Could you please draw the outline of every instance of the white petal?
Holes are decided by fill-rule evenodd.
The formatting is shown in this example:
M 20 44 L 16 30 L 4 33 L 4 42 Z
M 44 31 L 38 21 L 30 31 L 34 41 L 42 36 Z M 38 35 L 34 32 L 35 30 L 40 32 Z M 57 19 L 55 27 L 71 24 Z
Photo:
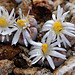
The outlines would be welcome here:
M 19 13 L 21 20 L 22 18 L 22 11 L 20 7 L 19 9 Z
M 51 27 L 45 27 L 41 29 L 43 30 L 41 31 L 47 31 L 51 29 Z
M 61 35 L 64 40 L 62 41 L 65 41 L 71 48 L 71 45 L 69 41 L 67 39 L 62 33 Z
M 11 33 L 19 29 L 15 27 L 11 29 Z
M 45 43 L 45 41 L 49 34 L 49 30 L 43 37 L 41 41 L 43 43 Z
M 64 45 L 65 48 L 67 48 L 66 42 L 64 41 L 62 41 Z
M 9 34 L 10 31 L 9 28 L 3 28 L 1 33 L 2 35 L 6 35 Z
M 39 54 L 36 54 L 32 55 L 28 58 L 31 59 L 33 59 L 31 58 L 41 55 Z
M 57 47 L 54 47 L 51 49 L 61 51 L 66 51 L 66 49 Z
M 2 36 L 2 38 L 1 42 L 4 42 L 5 36 Z
M 26 45 L 26 47 L 28 47 L 28 43 L 27 40 L 25 38 L 23 38 L 24 39 L 24 43 Z M 24 36 L 23 36 L 24 37 Z
M 74 24 L 67 22 L 63 22 L 62 25 L 68 27 L 72 27 L 70 26 L 74 27 Z
M 60 20 L 61 16 L 63 12 L 63 8 L 59 7 L 61 6 L 59 4 L 57 11 L 57 21 Z
M 26 30 L 25 32 L 26 36 L 25 36 L 28 42 L 32 45 L 41 46 L 42 44 L 43 43 L 36 42 L 32 40 L 28 31 Z
M 66 16 L 69 12 L 68 10 L 67 12 L 66 12 L 62 15 L 61 19 L 62 23 L 64 21 Z
M 32 50 L 36 49 L 40 49 L 42 47 L 38 46 L 32 46 Z
M 56 20 L 55 13 L 54 15 L 53 13 L 52 17 L 55 22 Z
M 55 46 L 58 45 L 58 42 L 55 42 L 50 45 L 53 47 Z
M 60 38 L 58 34 L 57 38 L 58 46 L 61 47 L 61 43 L 60 45 L 61 41 L 60 43 Z
M 14 8 L 13 8 L 10 15 L 8 19 L 11 19 L 14 13 Z
M 51 51 L 50 54 L 52 56 L 64 59 L 66 59 L 66 56 L 60 53 L 55 51 Z
M 42 46 L 42 43 L 33 41 L 34 40 L 29 40 L 29 43 L 32 45 L 38 46 Z
M 73 27 L 64 27 L 64 30 L 75 30 L 75 28 Z
M 60 10 L 61 8 L 59 4 L 57 11 L 57 21 L 59 18 Z
M 41 50 L 40 49 L 36 49 L 31 51 L 30 50 L 29 55 L 38 54 L 42 54 Z
M 56 41 L 56 34 L 54 32 L 53 35 L 54 33 L 53 38 L 53 42 Z
M 52 69 L 56 69 L 55 68 L 52 58 L 50 56 L 46 57 L 47 59 L 47 60 L 52 68 Z
M 25 44 L 27 48 L 28 44 L 28 43 L 25 36 L 26 36 L 25 32 L 23 30 L 22 34 L 23 33 L 24 44 Z
M 50 44 L 53 39 L 53 32 L 51 31 L 50 30 L 49 35 L 46 42 L 48 44 Z
M 71 36 L 75 37 L 75 35 L 74 34 L 69 32 L 65 30 L 64 29 L 63 33 L 68 35 Z
M 53 25 L 54 23 L 54 21 L 52 20 L 48 20 L 47 23 L 46 21 L 44 25 L 48 24 Z
M 43 56 L 36 56 L 38 57 L 34 58 L 31 64 L 31 65 L 34 64 L 39 61 L 42 57 Z
M 19 30 L 18 29 L 14 36 L 12 41 L 12 45 L 17 43 L 19 39 L 22 29 Z
M 63 8 L 61 8 L 60 13 L 60 18 L 62 16 L 63 12 Z
M 29 41 L 31 38 L 31 37 L 28 31 L 26 30 L 25 29 L 24 33 L 27 40 L 29 43 Z
M 44 23 L 43 28 L 47 27 L 51 28 L 53 26 L 50 24 L 45 24 Z
M 70 32 L 75 34 L 75 31 L 68 31 Z
M 10 36 L 6 35 L 7 41 L 9 41 L 9 37 Z
M 44 61 L 45 57 L 42 57 L 42 63 Z
M 64 40 L 64 39 L 61 34 L 60 34 L 62 41 L 66 49 L 67 46 L 65 41 Z
M 47 31 L 51 29 L 52 27 L 53 26 L 49 24 L 45 24 L 42 28 L 42 31 Z

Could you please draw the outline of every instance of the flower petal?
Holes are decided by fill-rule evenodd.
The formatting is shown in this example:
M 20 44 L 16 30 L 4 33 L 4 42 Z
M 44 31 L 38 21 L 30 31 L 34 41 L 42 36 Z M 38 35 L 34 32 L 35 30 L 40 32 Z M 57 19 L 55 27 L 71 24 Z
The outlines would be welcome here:
M 44 25 L 48 24 L 53 25 L 54 23 L 54 21 L 52 20 L 48 20 L 47 23 L 46 21 Z
M 63 33 L 68 35 L 71 36 L 75 37 L 75 35 L 72 33 L 65 30 L 64 29 Z
M 64 30 L 70 30 L 68 31 L 72 30 L 70 31 L 75 30 L 75 28 L 73 27 L 64 27 Z
M 36 42 L 32 40 L 28 31 L 26 30 L 25 32 L 26 36 L 25 36 L 28 42 L 32 45 L 41 46 L 42 44 L 43 43 Z
M 46 43 L 49 45 L 53 39 L 53 32 L 51 31 L 49 31 L 49 33 Z
M 25 31 L 21 32 L 23 33 L 24 44 L 25 44 L 27 48 L 28 44 L 28 43 L 25 36 L 26 36 Z
M 55 51 L 51 51 L 50 54 L 52 56 L 64 59 L 66 59 L 66 55 L 64 55 L 60 53 Z
M 42 57 L 42 63 L 44 61 L 45 57 Z
M 7 41 L 9 41 L 9 36 L 7 34 L 6 37 Z
M 51 27 L 46 27 L 42 28 L 42 31 L 46 31 L 50 30 Z
M 28 58 L 31 59 L 33 59 L 31 58 L 41 55 L 39 54 L 36 54 L 32 55 Z
M 17 43 L 19 39 L 22 29 L 21 29 L 17 30 L 17 31 L 14 36 L 12 41 L 12 45 Z
M 56 20 L 55 13 L 54 15 L 53 13 L 52 17 L 55 22 Z
M 35 49 L 31 51 L 30 50 L 29 55 L 38 54 L 42 54 L 41 50 L 39 49 Z
M 58 46 L 61 47 L 61 43 L 60 45 L 61 41 L 60 43 L 60 38 L 58 34 L 57 38 Z
M 63 12 L 63 8 L 59 7 L 61 6 L 59 4 L 57 11 L 57 21 L 59 21 L 61 17 Z
M 63 36 L 62 38 L 61 33 L 60 35 L 63 43 L 66 49 L 66 46 L 67 48 L 66 41 L 65 43 Z
M 8 19 L 9 21 L 11 19 L 14 13 L 14 8 L 13 8 Z
M 39 61 L 42 57 L 40 54 L 39 56 L 38 56 L 35 58 L 33 60 L 31 64 L 31 65 L 34 64 Z
M 1 42 L 4 42 L 5 37 L 6 36 L 2 35 L 2 39 Z
M 66 51 L 66 49 L 57 47 L 54 47 L 51 49 L 61 51 Z
M 56 69 L 55 68 L 52 58 L 49 56 L 45 57 L 47 58 L 47 60 L 52 68 L 52 69 Z
M 41 41 L 43 43 L 45 43 L 45 41 L 49 34 L 49 30 L 43 37 Z
M 61 22 L 63 22 L 64 21 L 66 16 L 70 11 L 68 11 L 64 13 L 61 18 Z
M 19 13 L 21 20 L 22 18 L 22 11 L 20 7 L 19 9 Z
M 74 24 L 67 22 L 63 22 L 62 25 L 68 27 L 72 27 L 70 26 L 74 27 Z
M 62 33 L 61 35 L 64 40 L 62 41 L 65 41 L 71 48 L 71 45 L 69 41 L 67 39 Z
M 50 45 L 53 47 L 55 46 L 58 45 L 58 42 L 55 42 Z

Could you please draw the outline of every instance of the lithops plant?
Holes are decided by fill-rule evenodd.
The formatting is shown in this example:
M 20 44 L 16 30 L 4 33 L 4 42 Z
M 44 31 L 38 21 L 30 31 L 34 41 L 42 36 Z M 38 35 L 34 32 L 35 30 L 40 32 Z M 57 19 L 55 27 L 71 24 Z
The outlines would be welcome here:
M 52 43 L 52 39 L 53 39 L 52 33 L 50 34 L 51 37 L 47 39 L 47 41 L 45 42 L 44 43 L 42 42 L 42 43 L 39 43 L 36 45 L 34 44 L 34 46 L 32 47 L 32 50 L 29 52 L 29 55 L 30 55 L 30 59 L 34 58 L 33 61 L 31 62 L 31 65 L 32 65 L 38 62 L 41 61 L 41 64 L 43 63 L 43 64 L 45 64 L 44 62 L 46 61 L 45 59 L 47 59 L 48 62 L 52 69 L 55 69 L 55 66 L 54 63 L 52 59 L 51 56 L 53 56 L 53 57 L 57 57 L 57 58 L 66 59 L 66 56 L 65 55 L 58 52 L 58 51 L 66 51 L 65 49 L 59 47 L 56 47 L 57 44 L 57 42 L 54 43 Z M 51 43 L 52 43 L 52 44 Z M 46 64 L 47 64 L 47 63 Z
M 28 40 L 31 40 L 31 34 L 30 25 L 29 20 L 30 22 L 29 17 L 34 17 L 29 15 L 30 9 L 28 12 L 27 16 L 24 16 L 24 14 L 22 14 L 22 11 L 19 7 L 19 17 L 20 17 L 14 25 L 16 25 L 14 26 L 18 28 L 17 29 L 16 34 L 15 32 L 14 36 L 12 40 L 12 45 L 17 43 L 19 39 L 21 34 L 22 34 L 23 38 L 22 40 L 24 40 L 24 44 L 25 44 L 27 48 L 28 45 L 28 41 L 31 42 Z M 32 26 L 34 24 L 33 22 Z M 34 18 L 33 20 L 35 21 Z M 37 31 L 36 30 L 36 32 L 37 32 Z
M 75 27 L 74 24 L 68 22 L 64 22 L 65 21 L 65 18 L 66 16 L 69 13 L 69 11 L 66 12 L 62 15 L 63 12 L 63 8 L 60 7 L 60 5 L 58 6 L 58 10 L 57 10 L 57 20 L 55 14 L 52 15 L 53 20 L 48 20 L 47 22 L 45 22 L 45 24 L 43 25 L 43 27 L 42 27 L 42 32 L 44 32 L 44 31 L 49 31 L 43 36 L 43 42 L 45 42 L 46 38 L 48 38 L 49 37 L 50 38 L 51 36 L 49 35 L 51 30 L 52 31 L 54 37 L 53 37 L 53 40 L 55 40 L 56 41 L 57 39 L 58 45 L 59 47 L 61 47 L 61 40 L 65 48 L 67 47 L 67 45 L 71 47 L 71 45 L 68 39 L 65 37 L 65 34 L 72 37 L 75 37 L 74 30 L 75 30 Z M 68 44 L 66 45 L 66 44 Z M 49 37 L 50 36 L 50 37 Z
M 9 37 L 12 33 L 13 32 L 16 30 L 18 29 L 13 25 L 15 21 L 14 11 L 14 7 L 12 10 L 10 14 L 9 16 L 9 14 L 7 10 L 8 9 L 6 9 L 2 6 L 0 6 L 0 35 L 2 36 L 2 40 L 1 41 L 3 42 L 6 36 L 7 41 L 9 41 Z

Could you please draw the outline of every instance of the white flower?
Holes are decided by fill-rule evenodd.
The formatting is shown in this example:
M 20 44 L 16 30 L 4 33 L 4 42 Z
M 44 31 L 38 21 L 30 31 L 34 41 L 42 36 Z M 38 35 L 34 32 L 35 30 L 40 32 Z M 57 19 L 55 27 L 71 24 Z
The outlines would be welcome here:
M 2 43 L 4 40 L 6 34 L 7 41 L 9 41 L 9 39 L 8 35 L 12 35 L 10 34 L 17 29 L 14 25 L 13 27 L 13 25 L 15 21 L 14 17 L 15 15 L 14 14 L 14 7 L 13 9 L 10 14 L 10 16 L 7 10 L 2 6 L 0 6 L 0 33 L 2 36 Z M 14 15 L 14 16 L 13 16 L 13 15 Z
M 61 40 L 66 48 L 66 44 L 68 44 L 71 48 L 71 45 L 67 38 L 66 38 L 64 34 L 75 37 L 74 33 L 75 33 L 74 29 L 75 31 L 75 27 L 74 24 L 68 22 L 64 22 L 66 16 L 69 12 L 69 11 L 64 13 L 62 16 L 63 10 L 64 9 L 59 6 L 61 5 L 58 6 L 57 15 L 57 20 L 54 13 L 52 16 L 53 20 L 48 20 L 44 25 L 42 29 L 42 31 L 48 31 L 44 36 L 42 40 L 44 43 L 45 41 L 45 40 L 49 35 L 50 31 L 52 31 L 53 41 L 56 40 L 57 40 L 59 48 L 60 46 L 61 48 L 61 44 L 60 44 L 61 42 Z M 49 38 L 50 38 L 50 37 L 49 36 Z
M 28 42 L 29 42 L 29 40 L 31 40 L 31 37 L 30 34 L 31 32 L 29 28 L 30 26 L 28 17 L 29 17 L 29 12 L 30 10 L 28 11 L 28 13 L 26 17 L 24 16 L 24 14 L 22 14 L 22 10 L 19 8 L 19 15 L 20 15 L 20 19 L 18 19 L 15 25 L 18 28 L 13 38 L 13 40 L 12 40 L 12 45 L 15 44 L 18 42 L 21 32 L 23 36 L 23 39 L 24 39 L 24 43 L 26 45 L 26 47 L 28 46 Z M 30 32 L 30 33 L 29 32 Z M 28 42 L 27 42 L 28 41 Z
M 55 69 L 55 66 L 51 57 L 50 56 L 58 57 L 59 58 L 66 59 L 66 56 L 58 52 L 57 53 L 57 49 L 59 51 L 67 51 L 65 49 L 57 47 L 55 47 L 57 44 L 57 42 L 50 44 L 49 39 L 47 39 L 46 43 L 38 43 L 38 45 L 34 45 L 32 49 L 33 50 L 29 52 L 30 58 L 30 59 L 34 58 L 32 62 L 31 61 L 31 65 L 36 63 L 40 60 L 42 60 L 43 63 L 45 58 L 46 60 L 47 58 L 47 60 L 52 68 L 53 69 Z

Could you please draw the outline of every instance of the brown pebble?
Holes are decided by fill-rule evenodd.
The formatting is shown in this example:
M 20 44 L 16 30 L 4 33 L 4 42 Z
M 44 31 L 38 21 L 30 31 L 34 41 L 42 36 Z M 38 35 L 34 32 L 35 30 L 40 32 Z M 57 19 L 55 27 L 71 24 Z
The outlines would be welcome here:
M 11 73 L 15 66 L 13 61 L 7 60 L 8 59 L 4 60 L 0 60 L 0 75 L 9 75 L 7 74 Z
M 51 73 L 49 69 L 37 67 L 34 67 L 25 69 L 19 68 L 15 68 L 14 70 L 14 74 L 17 75 L 21 75 L 19 74 L 26 75 L 51 75 Z
M 12 46 L 8 44 L 0 44 L 0 59 L 12 59 L 12 58 L 16 56 L 14 55 L 16 55 L 22 50 L 17 47 Z

